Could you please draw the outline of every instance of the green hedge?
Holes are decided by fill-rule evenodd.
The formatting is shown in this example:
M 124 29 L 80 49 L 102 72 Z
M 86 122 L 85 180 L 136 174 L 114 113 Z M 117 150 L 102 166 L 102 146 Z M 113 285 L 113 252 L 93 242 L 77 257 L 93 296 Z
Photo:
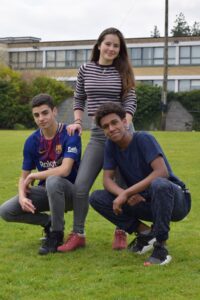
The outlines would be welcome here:
M 14 71 L 9 68 L 4 66 L 0 66 L 0 128 L 8 129 L 19 128 L 32 128 L 34 124 L 29 104 L 32 97 L 40 93 L 48 93 L 53 96 L 56 105 L 57 105 L 73 94 L 73 90 L 68 86 L 51 78 L 43 77 L 39 77 L 31 81 L 24 80 L 19 72 Z M 134 119 L 134 123 L 136 130 L 154 130 L 160 128 L 161 108 L 161 87 L 153 86 L 142 84 L 138 84 L 136 87 L 137 100 L 138 100 L 137 110 Z M 178 93 L 170 92 L 168 95 L 168 103 L 173 100 L 179 101 L 194 117 L 193 130 L 200 130 L 200 93 L 199 89 L 194 91 Z
M 134 117 L 134 125 L 137 131 L 138 130 L 150 130 L 159 129 L 160 125 L 161 107 L 161 88 L 156 86 L 152 86 L 144 84 L 139 84 L 136 86 L 137 102 L 137 108 L 136 113 Z
M 29 103 L 32 97 L 40 93 L 47 93 L 53 96 L 56 105 L 57 105 L 67 98 L 73 94 L 71 87 L 67 86 L 63 83 L 61 83 L 53 79 L 45 77 L 39 77 L 30 82 L 25 81 L 20 73 L 12 70 L 9 68 L 4 66 L 0 66 L 0 129 L 10 129 L 17 128 L 21 127 L 30 128 L 34 127 L 34 122 L 32 117 Z

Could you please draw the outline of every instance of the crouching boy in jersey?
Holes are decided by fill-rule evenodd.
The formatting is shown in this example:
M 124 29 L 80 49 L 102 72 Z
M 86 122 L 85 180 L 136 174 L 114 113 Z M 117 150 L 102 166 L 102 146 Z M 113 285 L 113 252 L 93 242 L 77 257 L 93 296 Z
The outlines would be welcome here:
M 26 139 L 24 146 L 23 157 L 22 173 L 19 180 L 18 195 L 1 205 L 0 210 L 0 216 L 5 220 L 9 222 L 18 222 L 39 225 L 43 227 L 46 235 L 39 250 L 40 255 L 52 253 L 57 251 L 57 247 L 63 243 L 64 219 L 64 212 L 73 209 L 73 184 L 75 180 L 80 162 L 81 150 L 81 141 L 78 135 L 69 136 L 66 129 L 66 125 L 56 121 L 56 109 L 54 106 L 52 97 L 47 94 L 41 94 L 34 97 L 31 102 L 33 118 L 39 128 Z M 35 180 L 39 181 L 38 186 L 32 186 Z M 37 169 L 37 172 L 31 173 L 32 169 Z M 50 210 L 50 214 L 44 213 Z
M 136 132 L 132 133 L 127 129 L 127 125 L 124 108 L 112 103 L 108 103 L 101 106 L 96 113 L 96 122 L 103 130 L 108 139 L 105 146 L 104 169 L 104 184 L 105 190 L 95 191 L 90 197 L 90 203 L 95 210 L 118 227 L 122 233 L 121 238 L 126 235 L 126 232 L 130 234 L 136 232 L 136 238 L 128 247 L 130 251 L 137 253 L 142 254 L 152 249 L 152 253 L 148 259 L 144 262 L 144 265 L 158 264 L 163 265 L 169 263 L 171 258 L 166 247 L 166 242 L 168 239 L 170 227 L 170 221 L 178 221 L 184 218 L 190 210 L 191 204 L 190 194 L 185 185 L 179 178 L 175 176 L 162 149 L 154 137 L 148 133 L 144 132 Z M 114 174 L 117 166 L 127 185 L 128 189 L 123 189 L 118 186 L 114 180 Z M 152 229 L 151 229 L 142 221 L 148 221 L 152 222 Z

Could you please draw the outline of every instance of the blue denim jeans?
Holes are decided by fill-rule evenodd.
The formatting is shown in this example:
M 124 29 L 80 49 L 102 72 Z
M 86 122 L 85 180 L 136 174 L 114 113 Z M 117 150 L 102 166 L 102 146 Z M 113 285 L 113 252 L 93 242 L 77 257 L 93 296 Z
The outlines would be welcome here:
M 136 232 L 140 221 L 149 221 L 153 223 L 153 228 L 157 241 L 161 242 L 167 240 L 168 238 L 170 227 L 170 221 L 177 221 L 181 220 L 189 213 L 191 206 L 191 198 L 189 192 L 182 190 L 179 186 L 164 178 L 157 178 L 151 183 L 150 187 L 141 194 L 145 198 L 146 202 L 141 202 L 133 206 L 127 204 L 123 205 L 121 215 L 115 215 L 113 211 L 113 202 L 116 196 L 105 190 L 100 190 L 96 191 L 90 196 L 89 200 L 92 207 L 103 216 L 115 225 L 129 233 Z

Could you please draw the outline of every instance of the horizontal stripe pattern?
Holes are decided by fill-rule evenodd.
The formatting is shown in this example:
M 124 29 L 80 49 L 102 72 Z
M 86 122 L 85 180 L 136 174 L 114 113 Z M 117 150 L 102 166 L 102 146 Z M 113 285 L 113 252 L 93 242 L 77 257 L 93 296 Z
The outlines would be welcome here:
M 110 101 L 121 104 L 124 108 L 126 112 L 128 112 L 133 115 L 136 109 L 137 105 L 135 90 L 131 89 L 127 94 L 123 101 L 121 99 L 121 95 L 122 85 L 121 78 L 118 71 L 116 70 L 114 66 L 105 66 L 99 65 L 94 62 L 89 62 L 89 63 L 82 65 L 79 70 L 77 78 L 75 95 L 74 96 L 74 110 L 79 109 L 84 111 L 87 102 L 87 108 L 89 116 L 93 116 L 100 105 Z

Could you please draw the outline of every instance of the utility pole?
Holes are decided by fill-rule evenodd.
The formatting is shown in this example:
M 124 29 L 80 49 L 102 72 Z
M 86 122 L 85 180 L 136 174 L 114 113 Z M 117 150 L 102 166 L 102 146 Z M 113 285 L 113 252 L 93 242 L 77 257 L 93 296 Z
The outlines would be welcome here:
M 168 73 L 168 0 L 165 0 L 165 34 L 164 53 L 164 60 L 163 79 L 163 86 L 162 90 L 161 109 L 162 113 L 161 122 L 161 130 L 165 130 L 166 122 L 167 104 L 167 91 Z

